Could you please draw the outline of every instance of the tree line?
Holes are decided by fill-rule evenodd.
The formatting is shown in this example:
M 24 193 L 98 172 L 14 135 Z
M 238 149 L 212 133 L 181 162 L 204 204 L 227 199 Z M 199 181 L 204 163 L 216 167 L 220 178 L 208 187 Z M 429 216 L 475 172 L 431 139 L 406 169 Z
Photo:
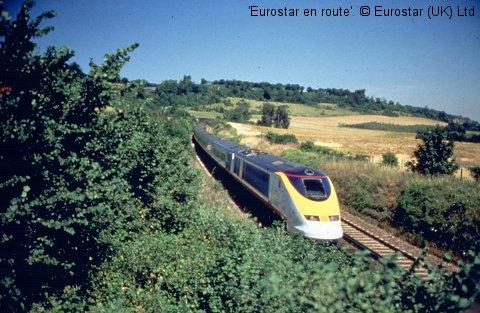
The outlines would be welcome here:
M 156 86 L 152 96 L 154 97 L 153 106 L 174 106 L 197 107 L 219 102 L 226 97 L 236 97 L 261 101 L 270 101 L 316 105 L 320 103 L 331 103 L 357 112 L 369 114 L 381 114 L 390 116 L 409 115 L 434 119 L 449 123 L 453 122 L 459 124 L 467 130 L 480 131 L 480 124 L 466 117 L 449 114 L 443 111 L 429 108 L 406 105 L 376 97 L 366 96 L 365 89 L 351 91 L 347 89 L 335 88 L 318 88 L 306 87 L 296 84 L 274 84 L 266 82 L 254 82 L 235 80 L 219 80 L 209 81 L 202 79 L 200 83 L 193 82 L 190 76 L 186 75 L 181 80 L 167 80 L 157 85 L 145 82 L 149 87 Z

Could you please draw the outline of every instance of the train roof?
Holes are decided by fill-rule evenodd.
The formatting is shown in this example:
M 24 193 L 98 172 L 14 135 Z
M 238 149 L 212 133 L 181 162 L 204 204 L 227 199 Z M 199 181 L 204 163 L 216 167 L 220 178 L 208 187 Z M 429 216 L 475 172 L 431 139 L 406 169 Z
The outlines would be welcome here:
M 287 174 L 302 176 L 326 176 L 323 172 L 317 169 L 312 168 L 284 159 L 280 157 L 267 154 L 227 140 L 221 139 L 211 134 L 204 130 L 204 125 L 199 123 L 196 127 L 196 132 L 201 132 L 203 136 L 207 137 L 209 141 L 218 145 L 229 151 L 230 153 L 234 153 L 259 167 L 271 172 L 283 172 Z

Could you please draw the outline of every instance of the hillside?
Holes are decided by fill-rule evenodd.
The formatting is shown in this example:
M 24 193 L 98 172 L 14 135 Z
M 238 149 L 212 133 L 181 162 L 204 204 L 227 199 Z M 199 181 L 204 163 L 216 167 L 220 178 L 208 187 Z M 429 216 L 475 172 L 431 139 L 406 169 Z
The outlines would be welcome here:
M 461 124 L 468 130 L 480 130 L 480 124 L 467 117 L 449 114 L 445 112 L 425 107 L 415 107 L 384 99 L 366 96 L 364 89 L 352 91 L 346 89 L 326 88 L 315 89 L 310 87 L 306 88 L 297 84 L 273 84 L 265 82 L 258 83 L 234 80 L 218 80 L 211 82 L 202 79 L 200 84 L 193 82 L 190 76 L 185 76 L 180 80 L 167 80 L 157 85 L 148 83 L 148 90 L 141 90 L 142 94 L 148 94 L 153 97 L 152 107 L 161 107 L 170 106 L 195 108 L 196 111 L 205 111 L 214 103 L 219 103 L 230 97 L 252 100 L 262 103 L 267 101 L 271 102 L 297 104 L 316 107 L 326 104 L 333 104 L 339 109 L 364 114 L 377 114 L 389 116 L 413 116 L 427 118 L 445 122 L 455 122 Z M 325 114 L 329 116 L 328 111 L 325 106 Z

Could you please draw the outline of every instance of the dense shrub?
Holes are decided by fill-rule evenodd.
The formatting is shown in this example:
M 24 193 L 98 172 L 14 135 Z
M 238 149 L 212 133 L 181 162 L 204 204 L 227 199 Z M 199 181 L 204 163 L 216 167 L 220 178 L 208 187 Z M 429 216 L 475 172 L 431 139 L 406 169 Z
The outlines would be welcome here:
M 172 124 L 154 120 L 145 107 L 146 103 L 132 103 L 117 100 L 123 92 L 113 84 L 117 80 L 119 71 L 136 45 L 105 57 L 105 63 L 101 65 L 92 64 L 88 74 L 82 73 L 76 65 L 67 63 L 74 53 L 66 49 L 48 48 L 46 52 L 39 55 L 35 54 L 32 39 L 48 30 L 39 30 L 38 26 L 43 19 L 53 16 L 50 12 L 30 20 L 31 2 L 25 2 L 15 21 L 6 19 L 2 9 L 1 34 L 5 36 L 0 43 L 0 65 L 1 71 L 0 86 L 9 86 L 10 91 L 2 95 L 0 101 L 0 135 L 2 168 L 0 179 L 0 227 L 2 234 L 0 245 L 0 307 L 13 311 L 27 309 L 31 303 L 42 300 L 45 293 L 54 293 L 69 285 L 87 286 L 89 273 L 122 243 L 144 229 L 166 229 L 178 232 L 190 218 L 182 206 L 195 194 L 194 184 L 195 176 L 188 166 L 189 154 Z
M 195 223 L 180 233 L 172 234 L 157 231 L 144 233 L 125 245 L 112 259 L 105 263 L 94 278 L 89 305 L 67 293 L 64 297 L 69 300 L 52 300 L 55 309 L 62 311 L 66 306 L 87 307 L 92 311 L 127 311 L 132 310 L 154 312 L 160 309 L 165 312 L 193 311 L 212 312 L 403 312 L 455 312 L 470 305 L 470 301 L 478 291 L 476 284 L 480 268 L 480 259 L 476 259 L 458 275 L 444 276 L 436 271 L 429 282 L 423 282 L 400 269 L 389 260 L 385 260 L 386 266 L 372 265 L 368 256 L 357 254 L 352 256 L 330 244 L 311 241 L 300 237 L 285 234 L 280 226 L 261 230 L 247 220 L 238 219 L 205 203 L 192 208 L 196 213 Z
M 267 139 L 268 142 L 275 144 L 281 144 L 296 143 L 297 139 L 294 134 L 279 134 L 272 132 L 268 132 L 262 135 Z
M 417 133 L 417 137 L 421 139 L 424 142 L 418 146 L 414 153 L 415 160 L 407 162 L 407 166 L 413 171 L 422 174 L 438 175 L 439 174 L 453 174 L 458 169 L 458 165 L 454 162 L 453 157 L 454 142 L 446 135 L 442 128 L 438 127 L 426 131 Z
M 228 110 L 226 110 L 224 115 L 227 120 L 231 121 L 240 122 L 244 122 L 249 120 L 251 116 L 250 107 L 250 106 L 246 101 L 242 99 L 237 104 L 235 108 Z
M 388 152 L 382 155 L 382 164 L 388 166 L 394 166 L 394 167 L 398 166 L 398 160 L 397 156 L 393 153 L 392 152 Z
M 264 103 L 262 107 L 261 118 L 257 123 L 260 125 L 271 127 L 273 124 L 274 114 L 275 110 L 275 106 L 267 102 L 265 103 Z
M 309 152 L 313 152 L 318 156 L 322 158 L 339 160 L 346 159 L 358 161 L 366 161 L 369 157 L 365 155 L 361 154 L 350 154 L 346 153 L 326 147 L 322 146 L 315 145 L 313 141 L 303 141 L 299 147 L 301 151 Z
M 474 166 L 470 168 L 469 169 L 469 170 L 471 174 L 475 181 L 480 181 L 480 166 Z
M 288 112 L 288 106 L 285 105 L 281 105 L 276 107 L 273 115 L 273 126 L 277 128 L 282 128 L 286 129 L 289 127 L 290 123 L 290 118 Z
M 480 222 L 480 212 L 478 208 L 480 201 L 480 190 L 479 186 L 466 181 L 453 181 L 445 178 L 435 180 L 413 181 L 404 188 L 398 200 L 398 206 L 393 217 L 393 223 L 410 232 L 418 234 L 427 241 L 433 242 L 447 249 L 465 253 L 470 249 L 480 252 L 480 230 L 478 226 Z

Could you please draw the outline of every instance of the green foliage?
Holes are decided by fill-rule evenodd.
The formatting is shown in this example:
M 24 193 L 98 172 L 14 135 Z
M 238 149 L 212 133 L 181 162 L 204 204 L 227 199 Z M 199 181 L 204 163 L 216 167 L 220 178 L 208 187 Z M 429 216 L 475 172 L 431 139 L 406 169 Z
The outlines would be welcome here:
M 220 137 L 233 142 L 240 143 L 242 136 L 238 134 L 236 129 L 229 124 L 223 119 L 221 118 L 217 118 L 217 119 L 209 121 L 209 124 L 212 129 L 212 133 Z
M 166 80 L 155 87 L 155 93 L 154 102 L 152 106 L 157 107 L 173 106 L 176 107 L 197 107 L 213 103 L 221 102 L 222 97 L 221 93 L 210 88 L 205 84 L 197 84 L 192 81 L 190 76 L 186 75 L 179 81 L 173 80 Z
M 356 128 L 363 129 L 367 129 L 387 131 L 396 132 L 401 132 L 412 133 L 423 132 L 433 128 L 435 126 L 423 125 L 399 125 L 390 123 L 372 122 L 364 122 L 366 123 L 348 124 L 340 124 L 340 127 Z
M 465 124 L 462 124 L 450 122 L 445 128 L 446 136 L 452 140 L 456 141 L 471 142 L 479 143 L 480 141 L 480 135 L 478 134 L 469 134 L 466 132 L 467 128 Z
M 420 144 L 414 152 L 415 161 L 407 162 L 407 166 L 409 166 L 412 171 L 422 174 L 428 174 L 432 175 L 443 174 L 453 174 L 458 169 L 458 165 L 451 159 L 453 156 L 454 142 L 448 138 L 444 132 L 440 127 L 436 127 L 436 128 L 423 132 L 418 133 L 418 137 L 424 142 Z
M 279 134 L 272 132 L 268 132 L 262 135 L 267 139 L 268 142 L 275 144 L 297 143 L 297 139 L 294 134 Z
M 366 161 L 368 158 L 368 156 L 361 154 L 354 154 L 354 155 L 335 150 L 327 147 L 315 145 L 315 143 L 311 141 L 303 141 L 299 147 L 301 151 L 310 152 L 314 153 L 320 157 L 324 159 L 341 160 L 345 160 Z
M 1 33 L 5 35 L 0 47 L 2 71 L 8 74 L 0 76 L 0 86 L 10 86 L 11 91 L 0 98 L 1 142 L 0 157 L 3 165 L 0 180 L 0 227 L 3 231 L 0 246 L 0 267 L 2 271 L 0 282 L 0 305 L 13 311 L 27 309 L 32 303 L 43 299 L 45 293 L 55 293 L 69 285 L 87 286 L 89 273 L 122 243 L 144 229 L 167 229 L 174 232 L 180 230 L 191 218 L 181 205 L 189 202 L 194 194 L 195 175 L 188 166 L 189 155 L 174 124 L 155 120 L 142 103 L 131 103 L 117 100 L 122 92 L 112 83 L 119 79 L 119 71 L 137 45 L 118 50 L 116 54 L 106 55 L 104 64 L 98 65 L 91 63 L 90 73 L 84 75 L 77 67 L 67 63 L 73 52 L 66 49 L 49 48 L 45 53 L 36 56 L 32 39 L 45 31 L 38 30 L 39 21 L 54 14 L 46 13 L 35 19 L 29 19 L 33 2 L 25 2 L 15 21 L 2 20 Z
M 153 312 L 160 309 L 166 312 L 191 311 L 223 312 L 227 311 L 248 312 L 457 312 L 468 307 L 479 291 L 480 258 L 472 254 L 470 263 L 462 268 L 460 273 L 447 276 L 435 270 L 429 282 L 424 282 L 397 267 L 392 258 L 384 260 L 384 266 L 373 265 L 367 255 L 359 253 L 352 255 L 327 243 L 316 242 L 284 233 L 280 226 L 261 230 L 247 220 L 240 220 L 206 203 L 201 203 L 194 208 L 196 220 L 181 232 L 173 234 L 156 231 L 144 233 L 122 247 L 115 256 L 106 262 L 94 277 L 89 302 L 91 311 L 128 311 L 132 310 Z M 53 300 L 54 308 L 61 310 L 72 303 L 61 300 Z M 73 305 L 79 307 L 79 301 L 68 295 L 62 298 L 73 298 Z
M 458 181 L 453 183 L 450 179 L 445 178 L 432 181 L 415 181 L 408 183 L 401 193 L 392 222 L 410 232 L 418 234 L 427 241 L 432 242 L 447 249 L 464 253 L 471 249 L 480 252 L 480 231 L 478 227 L 480 220 L 480 212 L 477 207 L 480 202 L 480 190 L 479 186 L 467 181 Z
M 388 152 L 382 155 L 382 164 L 389 166 L 397 167 L 398 165 L 398 160 L 397 156 L 393 153 L 392 152 Z
M 289 127 L 290 123 L 290 118 L 287 111 L 288 107 L 289 106 L 283 105 L 276 107 L 274 112 L 273 119 L 273 126 L 277 128 L 282 128 L 286 129 Z
M 373 196 L 375 191 L 375 187 L 372 181 L 367 177 L 362 177 L 354 182 L 350 187 L 352 191 L 345 195 L 344 201 L 348 203 L 351 208 L 355 211 L 359 213 L 363 213 L 367 210 L 372 209 L 376 202 Z
M 249 120 L 251 116 L 250 107 L 250 105 L 243 99 L 238 102 L 236 107 L 232 109 L 225 112 L 225 118 L 230 121 L 240 122 L 244 122 Z
M 262 113 L 261 118 L 258 122 L 259 126 L 260 125 L 271 127 L 273 124 L 275 110 L 275 106 L 267 102 L 265 102 L 262 107 Z
M 475 181 L 480 181 L 480 166 L 472 166 L 474 167 L 470 167 L 469 170 Z
M 273 126 L 277 128 L 283 128 L 287 129 L 290 124 L 290 118 L 287 110 L 289 106 L 283 105 L 277 107 L 267 102 L 262 105 L 262 113 L 261 118 L 258 122 L 259 125 L 268 126 Z

